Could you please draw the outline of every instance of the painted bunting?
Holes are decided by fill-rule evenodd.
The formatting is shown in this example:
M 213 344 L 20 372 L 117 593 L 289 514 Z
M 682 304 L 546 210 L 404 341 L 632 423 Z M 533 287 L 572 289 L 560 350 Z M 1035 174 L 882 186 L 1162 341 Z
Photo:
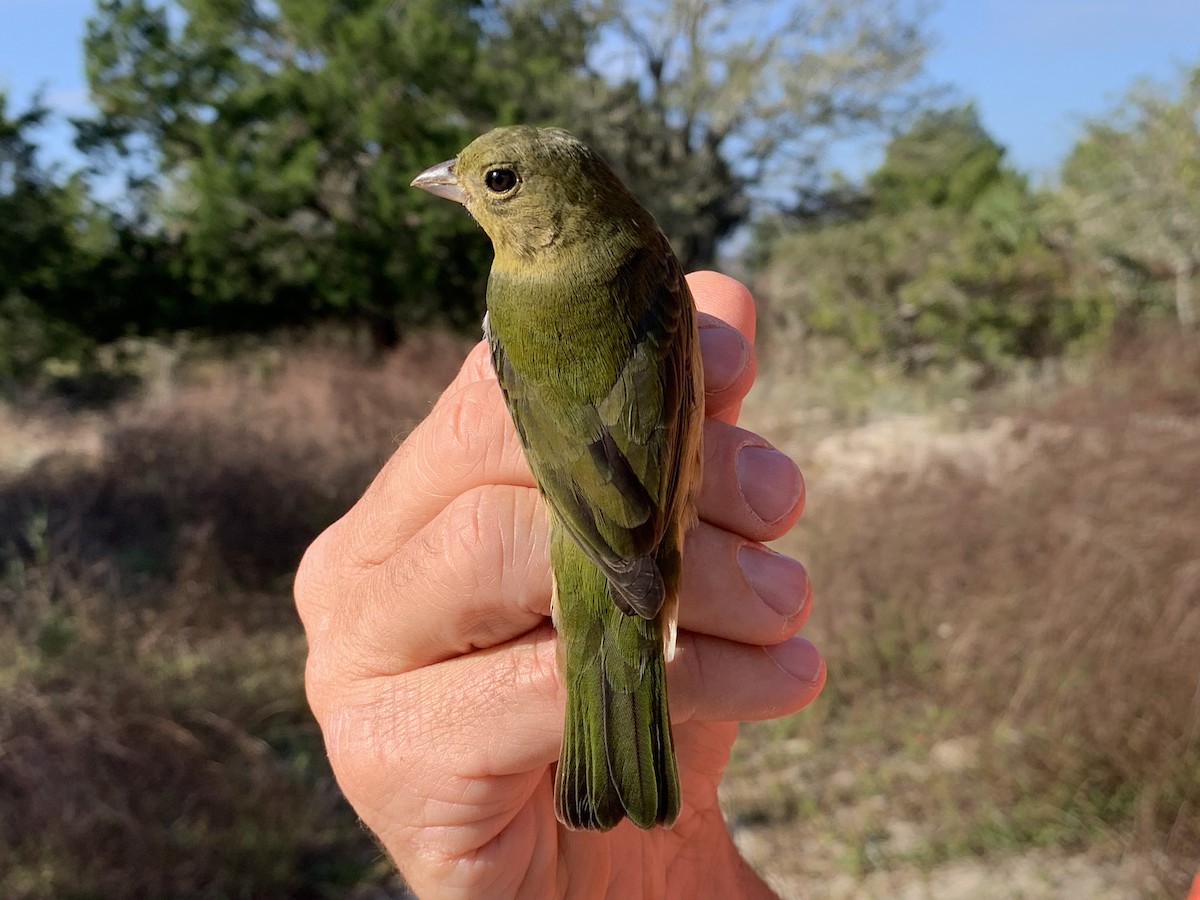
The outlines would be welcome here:
M 564 130 L 517 126 L 496 129 L 474 140 L 457 157 L 421 172 L 412 185 L 463 204 L 493 241 L 494 259 L 488 283 L 484 330 L 500 386 L 548 511 L 554 581 L 552 616 L 558 635 L 558 657 L 567 695 L 563 743 L 555 780 L 555 813 L 567 827 L 606 830 L 627 816 L 641 828 L 672 824 L 680 810 L 680 792 L 668 710 L 665 661 L 673 655 L 684 536 L 695 520 L 695 499 L 700 485 L 703 390 L 695 307 L 681 267 L 657 224 L 596 152 Z

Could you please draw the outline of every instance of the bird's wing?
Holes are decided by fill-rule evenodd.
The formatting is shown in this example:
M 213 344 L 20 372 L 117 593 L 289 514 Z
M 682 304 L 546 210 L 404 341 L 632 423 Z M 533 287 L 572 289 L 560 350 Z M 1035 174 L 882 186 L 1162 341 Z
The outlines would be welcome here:
M 512 366 L 500 340 L 491 337 L 493 361 L 514 420 L 538 482 L 559 523 L 610 580 L 612 599 L 624 612 L 650 618 L 661 610 L 667 593 L 656 554 L 668 525 L 688 509 L 699 439 L 697 374 L 689 367 L 700 364 L 695 345 L 695 312 L 683 272 L 662 238 L 663 247 L 649 247 L 621 271 L 613 289 L 645 292 L 644 313 L 636 326 L 639 340 L 608 391 L 599 401 L 565 412 L 557 395 L 530 381 Z

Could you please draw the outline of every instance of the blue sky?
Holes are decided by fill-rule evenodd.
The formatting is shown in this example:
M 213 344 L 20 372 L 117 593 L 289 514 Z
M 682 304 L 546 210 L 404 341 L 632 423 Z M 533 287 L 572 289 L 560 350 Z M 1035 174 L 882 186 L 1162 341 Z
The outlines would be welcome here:
M 943 0 L 931 23 L 937 42 L 927 67 L 931 76 L 952 86 L 959 99 L 975 99 L 988 130 L 1008 148 L 1013 164 L 1037 177 L 1049 177 L 1070 148 L 1085 117 L 1104 112 L 1137 77 L 1170 78 L 1178 65 L 1200 62 L 1200 0 Z M 88 109 L 81 49 L 84 24 L 95 0 L 0 0 L 0 81 L 20 107 L 39 85 L 45 87 L 48 104 L 69 115 Z M 66 154 L 70 131 L 60 126 L 46 136 L 46 145 L 54 155 Z M 846 159 L 841 167 L 853 172 L 861 161 Z
M 1010 159 L 1021 168 L 1036 175 L 1052 174 L 1072 146 L 1086 117 L 1098 115 L 1109 109 L 1138 77 L 1171 80 L 1180 66 L 1200 64 L 1200 0 L 945 0 L 934 21 L 938 42 L 927 67 L 932 76 L 952 84 L 963 98 L 975 98 L 985 125 L 997 140 L 1009 148 Z

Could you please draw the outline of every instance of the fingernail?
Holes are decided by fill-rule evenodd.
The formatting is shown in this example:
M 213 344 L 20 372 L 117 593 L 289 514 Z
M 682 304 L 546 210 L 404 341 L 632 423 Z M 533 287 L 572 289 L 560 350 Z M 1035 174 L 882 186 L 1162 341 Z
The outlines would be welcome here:
M 739 450 L 737 460 L 737 474 L 740 492 L 752 511 L 766 523 L 772 523 L 782 518 L 793 510 L 798 502 L 803 485 L 799 470 L 791 459 L 777 450 L 752 445 L 743 447 Z
M 796 560 L 755 545 L 745 545 L 739 551 L 739 562 L 743 572 L 751 586 L 764 603 L 785 619 L 792 619 L 800 613 L 808 595 L 808 578 L 804 567 Z
M 782 643 L 765 647 L 766 652 L 780 669 L 790 676 L 807 683 L 814 684 L 820 679 L 824 669 L 824 662 L 817 648 L 810 642 L 802 638 L 793 638 Z
M 749 359 L 749 346 L 746 340 L 734 329 L 726 325 L 711 325 L 700 329 L 699 336 L 703 359 L 705 390 L 711 393 L 718 393 L 732 386 L 745 369 Z

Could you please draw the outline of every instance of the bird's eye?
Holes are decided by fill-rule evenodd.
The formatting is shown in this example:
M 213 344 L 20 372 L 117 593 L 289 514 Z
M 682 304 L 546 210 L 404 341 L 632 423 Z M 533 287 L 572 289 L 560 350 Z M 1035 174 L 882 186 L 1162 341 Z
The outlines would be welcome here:
M 495 193 L 505 193 L 512 190 L 518 182 L 518 177 L 512 169 L 506 168 L 494 168 L 487 172 L 484 179 L 484 183 L 489 190 Z

